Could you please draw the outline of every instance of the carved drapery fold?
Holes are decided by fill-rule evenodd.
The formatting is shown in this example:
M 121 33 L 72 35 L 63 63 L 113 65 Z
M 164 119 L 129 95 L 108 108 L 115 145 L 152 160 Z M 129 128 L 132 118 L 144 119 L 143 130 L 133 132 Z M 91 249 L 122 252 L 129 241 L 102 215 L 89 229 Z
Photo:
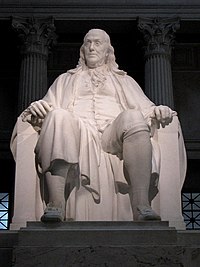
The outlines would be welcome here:
M 174 43 L 175 32 L 179 29 L 180 24 L 178 18 L 138 18 L 138 26 L 139 30 L 143 33 L 145 44 L 145 89 L 146 93 L 152 101 L 154 101 L 157 105 L 162 104 L 170 106 L 172 108 L 174 107 L 173 92 L 172 80 L 171 63 L 171 50 Z
M 30 18 L 13 18 L 12 23 L 13 27 L 17 32 L 21 41 L 20 51 L 22 57 L 20 75 L 19 93 L 18 102 L 18 107 L 19 113 L 25 108 L 33 101 L 42 98 L 46 92 L 47 88 L 47 63 L 49 48 L 55 42 L 56 38 L 54 23 L 53 18 L 36 18 L 32 17 Z

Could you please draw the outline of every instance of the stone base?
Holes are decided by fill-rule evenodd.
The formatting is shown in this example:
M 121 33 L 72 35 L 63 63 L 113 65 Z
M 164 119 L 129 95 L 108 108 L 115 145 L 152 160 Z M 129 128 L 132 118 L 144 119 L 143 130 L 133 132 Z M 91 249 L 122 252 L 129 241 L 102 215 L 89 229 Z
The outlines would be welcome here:
M 119 246 L 120 247 L 102 246 L 92 246 L 88 247 L 58 247 L 53 249 L 48 247 L 44 248 L 38 248 L 34 247 L 30 249 L 26 248 L 18 248 L 16 252 L 15 252 L 17 256 L 16 260 L 15 267 L 64 267 L 91 267 L 95 266 L 124 267 L 145 267 L 143 266 L 176 267 L 184 266 L 191 267 L 195 265 L 184 265 L 182 264 L 184 260 L 182 256 L 184 252 L 181 248 L 177 247 L 169 246 L 168 247 L 164 246 L 161 247 L 157 246 L 132 246 L 125 247 Z
M 35 246 L 46 247 L 48 242 L 48 246 L 54 247 L 87 246 L 132 246 L 133 244 L 142 245 L 156 245 L 165 244 L 167 245 L 176 244 L 177 237 L 175 228 L 168 227 L 168 222 L 163 222 L 153 221 L 151 222 L 74 222 L 52 223 L 32 222 L 28 222 L 27 228 L 22 228 L 19 232 L 19 246 Z
M 18 231 L 14 231 L 0 230 L 0 266 L 3 267 L 10 267 L 12 266 L 13 256 L 13 248 L 17 246 L 18 242 Z
M 167 222 L 155 222 L 74 222 L 54 223 L 28 222 L 26 228 L 21 228 L 18 232 L 18 238 L 13 245 L 13 260 L 12 265 L 3 265 L 1 266 L 28 267 L 87 267 L 99 266 L 116 267 L 120 266 L 127 267 L 143 267 L 147 266 L 168 267 L 200 267 L 200 231 L 194 231 L 191 235 L 189 231 L 181 231 L 177 232 L 175 228 L 169 227 Z

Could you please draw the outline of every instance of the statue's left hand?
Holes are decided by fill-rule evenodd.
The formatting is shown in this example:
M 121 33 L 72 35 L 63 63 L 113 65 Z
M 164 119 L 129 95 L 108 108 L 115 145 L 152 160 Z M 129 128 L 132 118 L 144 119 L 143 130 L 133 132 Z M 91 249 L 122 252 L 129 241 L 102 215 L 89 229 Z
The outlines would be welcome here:
M 23 122 L 28 122 L 33 126 L 41 126 L 43 122 L 44 119 L 48 113 L 49 112 L 53 109 L 52 105 L 43 100 L 37 100 L 39 101 L 32 102 L 26 110 L 22 112 L 21 117 Z
M 30 112 L 31 115 L 40 119 L 44 119 L 48 113 L 48 112 L 52 110 L 52 106 L 50 104 L 43 100 L 37 100 L 39 101 L 32 102 L 28 108 Z
M 172 122 L 173 118 L 173 116 L 177 115 L 178 114 L 167 106 L 159 105 L 161 106 L 156 106 L 154 109 L 153 114 L 151 116 L 152 119 L 156 119 L 158 123 L 162 125 L 163 129 L 166 125 L 168 125 Z

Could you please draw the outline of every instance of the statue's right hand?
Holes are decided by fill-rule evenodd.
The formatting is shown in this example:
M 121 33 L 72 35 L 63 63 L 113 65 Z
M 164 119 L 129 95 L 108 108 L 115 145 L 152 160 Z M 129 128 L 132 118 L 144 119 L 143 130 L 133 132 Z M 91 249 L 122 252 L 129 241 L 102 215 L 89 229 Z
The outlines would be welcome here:
M 45 118 L 48 112 L 52 110 L 52 106 L 45 101 L 43 100 L 39 100 L 37 101 L 36 101 L 30 104 L 30 107 L 29 105 L 28 109 L 31 115 L 33 115 L 33 116 L 38 118 L 43 119 Z

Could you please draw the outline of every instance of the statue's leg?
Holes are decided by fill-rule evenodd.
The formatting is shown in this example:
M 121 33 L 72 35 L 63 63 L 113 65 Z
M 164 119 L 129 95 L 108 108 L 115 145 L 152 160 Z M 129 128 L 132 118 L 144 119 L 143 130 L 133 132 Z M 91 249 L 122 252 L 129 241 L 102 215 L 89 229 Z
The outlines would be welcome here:
M 102 144 L 105 151 L 115 155 L 119 155 L 124 161 L 125 173 L 125 177 L 130 186 L 130 201 L 134 216 L 134 220 L 160 220 L 160 216 L 155 213 L 150 206 L 149 199 L 149 190 L 151 174 L 152 162 L 152 149 L 150 139 L 150 132 L 141 112 L 132 110 L 128 110 L 121 113 L 115 120 L 105 131 L 102 138 Z
M 43 222 L 54 221 L 62 221 L 64 220 L 65 210 L 65 201 L 64 194 L 65 182 L 65 178 L 58 176 L 54 176 L 49 172 L 47 172 L 45 176 L 47 187 L 49 198 L 49 200 L 47 206 L 41 219 Z
M 45 173 L 45 177 L 48 194 L 48 201 L 47 206 L 41 219 L 43 222 L 54 221 L 63 221 L 65 216 L 66 198 L 65 196 L 66 192 L 65 192 L 67 176 L 69 168 L 70 168 L 71 164 L 65 163 L 66 162 L 55 161 L 54 165 L 56 165 L 56 169 L 51 170 Z M 68 191 L 67 194 L 69 195 Z
M 151 172 L 152 162 L 151 164 L 152 151 L 149 133 L 148 131 L 141 131 L 134 133 L 129 134 L 129 130 L 124 136 L 123 145 L 123 153 L 124 165 L 128 174 L 129 181 L 131 188 L 130 195 L 130 199 L 132 208 L 134 215 L 134 220 L 160 220 L 160 218 L 151 208 L 149 202 L 149 191 Z M 126 138 L 126 134 L 128 135 Z
M 60 221 L 64 220 L 65 212 L 66 196 L 69 196 L 70 192 L 66 192 L 66 188 L 72 188 L 71 186 L 66 187 L 66 182 L 70 182 L 70 177 L 68 177 L 68 172 L 72 165 L 76 165 L 78 163 L 79 147 L 79 133 L 78 122 L 71 113 L 65 110 L 59 109 L 55 109 L 48 114 L 44 121 L 39 139 L 35 149 L 36 157 L 41 166 L 43 171 L 45 174 L 45 179 L 46 189 L 44 186 L 43 190 L 47 190 L 48 199 L 47 202 L 47 207 L 41 219 L 43 221 Z M 76 184 L 73 180 L 72 183 L 74 185 Z M 78 173 L 77 178 L 78 180 Z

